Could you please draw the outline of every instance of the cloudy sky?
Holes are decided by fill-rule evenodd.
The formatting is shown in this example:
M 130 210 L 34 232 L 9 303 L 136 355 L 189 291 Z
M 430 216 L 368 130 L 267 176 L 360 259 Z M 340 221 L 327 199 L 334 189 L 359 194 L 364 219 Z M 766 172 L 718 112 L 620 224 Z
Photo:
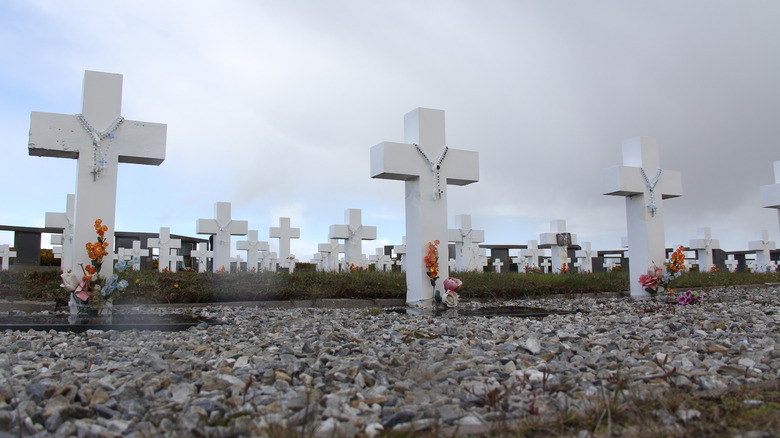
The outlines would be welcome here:
M 641 135 L 659 139 L 662 168 L 682 171 L 684 196 L 664 202 L 667 246 L 686 244 L 706 225 L 726 250 L 745 249 L 761 228 L 780 241 L 777 211 L 761 208 L 759 186 L 774 183 L 772 163 L 780 158 L 780 4 L 774 1 L 489 1 L 168 1 L 77 1 L 11 0 L 0 3 L 0 130 L 3 188 L 0 192 L 0 224 L 43 227 L 45 211 L 64 211 L 66 194 L 75 192 L 76 160 L 28 156 L 29 112 L 80 113 L 84 70 L 124 74 L 122 115 L 128 119 L 168 124 L 166 161 L 160 166 L 119 165 L 117 230 L 154 232 L 167 225 L 173 233 L 195 236 L 196 219 L 212 217 L 215 201 L 232 201 L 233 219 L 246 219 L 264 240 L 280 216 L 289 216 L 302 233 L 291 249 L 301 259 L 308 259 L 327 238 L 328 226 L 343 223 L 345 208 L 363 209 L 363 224 L 378 226 L 378 240 L 363 246 L 366 253 L 385 243 L 399 243 L 404 232 L 404 183 L 370 178 L 369 148 L 383 141 L 403 142 L 403 115 L 418 106 L 445 110 L 447 145 L 479 152 L 480 182 L 449 189 L 450 225 L 457 214 L 471 214 L 473 228 L 485 230 L 486 244 L 524 243 L 549 230 L 550 220 L 565 219 L 569 230 L 598 249 L 617 249 L 626 227 L 624 198 L 601 195 L 601 170 L 621 163 L 621 141 Z M 0 243 L 14 243 L 11 233 L 0 232 Z

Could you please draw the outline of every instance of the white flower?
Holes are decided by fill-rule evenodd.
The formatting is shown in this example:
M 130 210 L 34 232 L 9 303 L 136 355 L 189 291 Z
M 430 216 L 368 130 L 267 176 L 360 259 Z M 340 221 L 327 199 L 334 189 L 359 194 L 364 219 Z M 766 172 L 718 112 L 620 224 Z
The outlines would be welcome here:
M 61 276 L 63 282 L 60 286 L 64 288 L 67 292 L 72 292 L 78 287 L 82 280 L 82 276 L 72 272 L 65 272 Z
M 445 293 L 444 300 L 443 299 L 444 303 L 447 307 L 457 307 L 459 302 L 459 298 L 458 294 L 452 291 L 448 291 Z

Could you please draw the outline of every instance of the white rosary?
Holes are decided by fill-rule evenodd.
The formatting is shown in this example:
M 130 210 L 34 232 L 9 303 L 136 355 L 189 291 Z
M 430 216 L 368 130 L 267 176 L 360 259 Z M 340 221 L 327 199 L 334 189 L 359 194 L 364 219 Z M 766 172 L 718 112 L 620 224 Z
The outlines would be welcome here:
M 217 223 L 219 241 L 220 246 L 225 244 L 225 240 L 223 238 L 223 233 L 225 232 L 225 228 L 229 226 L 232 221 L 232 219 L 228 220 L 223 226 L 219 220 L 215 219 L 213 220 Z
M 650 181 L 644 169 L 645 168 L 640 168 L 644 180 L 649 191 L 650 201 L 647 206 L 650 211 L 652 216 L 655 216 L 658 208 L 655 203 L 654 192 L 656 186 L 660 178 L 662 171 L 660 168 L 652 181 Z
M 437 200 L 441 198 L 443 193 L 440 182 L 440 173 L 441 164 L 445 157 L 448 150 L 448 146 L 445 146 L 435 163 L 430 160 L 425 153 L 418 144 L 414 143 L 414 145 L 428 164 L 433 174 L 434 180 L 433 198 Z
M 82 114 L 76 114 L 77 117 L 83 127 L 92 138 L 93 146 L 93 168 L 91 173 L 93 176 L 93 181 L 95 181 L 104 168 L 106 162 L 105 157 L 110 149 L 114 137 L 114 133 L 124 121 L 124 118 L 120 116 L 116 119 L 103 131 L 99 131 L 90 124 Z M 100 142 L 107 137 L 112 139 L 108 143 L 105 154 L 101 153 Z
M 357 227 L 358 228 L 353 229 L 350 225 L 347 225 L 349 235 L 349 239 L 350 241 L 354 239 L 358 231 L 362 228 L 362 224 Z

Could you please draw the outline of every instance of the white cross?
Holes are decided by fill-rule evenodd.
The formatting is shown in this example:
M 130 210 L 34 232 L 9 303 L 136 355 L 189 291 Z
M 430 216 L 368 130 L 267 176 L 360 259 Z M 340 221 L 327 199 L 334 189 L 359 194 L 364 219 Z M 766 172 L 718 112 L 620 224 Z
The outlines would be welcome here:
M 546 272 L 548 273 L 552 272 L 551 269 L 552 266 L 549 258 L 545 258 L 540 265 L 542 272 Z
M 213 251 L 208 250 L 208 244 L 203 242 L 197 244 L 197 249 L 191 250 L 190 255 L 192 258 L 196 258 L 198 262 L 198 271 L 202 273 L 207 271 L 208 258 L 213 258 Z
M 591 242 L 584 242 L 582 245 L 582 249 L 575 252 L 575 257 L 580 260 L 579 265 L 580 272 L 587 273 L 592 272 L 592 259 L 597 256 L 597 252 L 591 249 Z
M 568 263 L 568 245 L 577 245 L 576 234 L 571 234 L 566 232 L 566 224 L 565 220 L 554 220 L 550 222 L 550 233 L 542 233 L 540 236 L 540 244 L 550 248 L 551 249 L 552 265 L 556 270 L 560 270 L 564 263 Z
M 132 247 L 129 252 L 131 256 L 133 270 L 140 271 L 141 256 L 149 256 L 149 249 L 142 249 L 140 245 L 141 245 L 141 241 L 132 241 Z
M 493 266 L 496 273 L 501 273 L 501 269 L 503 265 L 503 263 L 500 258 L 496 258 L 493 262 Z
M 261 266 L 263 271 L 268 271 L 275 272 L 278 264 L 278 260 L 277 253 L 268 251 L 262 253 L 262 257 Z
M 17 253 L 16 251 L 11 251 L 9 244 L 2 244 L 0 247 L 0 259 L 2 259 L 2 270 L 8 270 L 9 266 L 10 258 L 16 257 Z
M 300 239 L 300 228 L 290 228 L 290 217 L 279 217 L 279 227 L 270 227 L 269 232 L 269 238 L 279 238 L 279 257 L 283 262 L 283 267 L 290 267 L 288 258 L 291 253 L 291 239 Z
M 664 268 L 665 246 L 663 215 L 663 199 L 682 196 L 682 180 L 680 172 L 661 169 L 657 141 L 651 138 L 640 137 L 624 141 L 622 145 L 623 165 L 605 169 L 602 174 L 603 190 L 604 195 L 625 196 L 629 250 L 631 255 L 629 262 L 631 297 L 640 297 L 649 295 L 639 283 L 639 276 L 646 273 L 652 266 Z
M 405 181 L 405 198 L 407 247 L 406 260 L 407 303 L 420 306 L 432 306 L 434 290 L 431 285 L 423 259 L 428 250 L 428 242 L 439 241 L 439 279 L 448 278 L 449 265 L 445 262 L 448 253 L 447 236 L 447 186 L 471 184 L 479 180 L 478 152 L 450 149 L 446 147 L 444 113 L 440 110 L 418 108 L 406 114 L 404 120 L 404 143 L 383 142 L 371 148 L 371 177 Z
M 774 184 L 760 186 L 761 195 L 762 205 L 765 208 L 772 208 L 777 209 L 779 221 L 780 219 L 780 161 L 775 161 L 773 165 L 774 167 Z
M 262 252 L 270 251 L 270 246 L 268 242 L 258 240 L 258 230 L 249 230 L 249 236 L 247 240 L 236 242 L 237 250 L 242 251 L 247 251 L 247 270 L 251 272 L 259 270 L 260 257 Z
M 406 246 L 406 236 L 402 236 L 402 245 L 396 245 L 392 248 L 396 254 L 397 258 L 397 264 L 402 272 L 406 270 L 405 266 Z
M 61 239 L 57 244 L 62 245 L 61 250 L 61 268 L 63 272 L 73 271 L 73 242 L 74 224 L 75 202 L 75 194 L 67 194 L 66 211 L 63 213 L 45 212 L 45 227 L 58 228 L 63 229 Z
M 771 260 L 771 255 L 770 251 L 776 249 L 776 245 L 774 241 L 770 241 L 769 239 L 767 230 L 763 230 L 757 233 L 758 240 L 749 242 L 749 249 L 756 252 L 756 272 L 767 272 L 769 268 Z
M 147 248 L 159 248 L 158 265 L 158 271 L 162 272 L 166 268 L 171 269 L 170 265 L 173 260 L 174 264 L 176 260 L 171 258 L 172 252 L 171 250 L 181 248 L 181 239 L 172 239 L 170 236 L 170 227 L 160 227 L 159 238 L 147 238 Z
M 240 254 L 238 254 L 234 257 L 230 257 L 229 261 L 231 266 L 229 270 L 230 272 L 241 272 L 241 264 L 243 261 L 243 259 Z M 232 263 L 236 263 L 236 267 L 235 271 L 232 270 Z
M 720 241 L 711 239 L 711 229 L 708 227 L 698 228 L 699 238 L 690 240 L 689 246 L 691 250 L 695 250 L 697 255 L 698 264 L 700 272 L 709 272 L 713 267 L 713 249 L 720 249 L 719 242 Z
M 522 260 L 525 260 L 525 264 L 531 266 L 540 266 L 540 257 L 544 257 L 545 253 L 544 249 L 538 247 L 536 240 L 528 240 L 526 249 L 522 249 L 520 253 Z M 522 261 L 518 259 L 517 261 L 513 260 L 513 262 Z
M 376 248 L 376 254 L 370 258 L 376 268 L 376 271 L 380 271 L 385 272 L 392 267 L 392 258 L 384 253 L 384 248 Z
M 455 272 L 457 271 L 456 266 L 456 260 L 454 259 L 449 259 L 448 261 L 448 265 L 449 269 L 451 272 Z
M 448 229 L 448 241 L 455 243 L 456 266 L 458 271 L 464 272 L 477 270 L 478 262 L 478 243 L 485 242 L 484 231 L 472 229 L 471 220 L 471 216 L 467 214 L 455 215 L 455 229 Z
M 477 252 L 478 262 L 478 268 L 474 271 L 484 272 L 484 268 L 488 266 L 489 260 L 486 253 L 486 249 L 477 247 L 479 246 L 475 244 L 473 245 L 476 247 L 475 251 Z
M 328 243 L 318 244 L 318 251 L 326 254 L 326 269 L 333 272 L 337 272 L 339 268 L 339 253 L 344 253 L 344 245 L 339 243 L 337 239 L 330 239 Z
M 736 272 L 738 267 L 738 260 L 735 259 L 733 254 L 730 254 L 725 262 L 727 269 L 731 272 Z
M 52 255 L 54 259 L 58 259 L 62 260 L 63 252 L 62 243 L 63 239 L 61 234 L 52 234 L 50 240 L 52 247 Z M 62 272 L 67 272 L 66 270 Z
M 361 216 L 362 213 L 360 209 L 347 209 L 345 212 L 345 219 L 346 225 L 330 225 L 329 239 L 344 239 L 344 249 L 345 259 L 348 264 L 352 264 L 358 267 L 364 267 L 365 261 L 362 252 L 362 240 L 376 240 L 377 230 L 375 226 L 363 226 Z
M 32 112 L 28 149 L 30 155 L 77 159 L 77 181 L 73 239 L 73 267 L 91 264 L 84 246 L 96 238 L 94 227 L 95 220 L 99 218 L 108 229 L 105 235 L 106 242 L 114 243 L 118 163 L 158 165 L 164 161 L 167 126 L 162 124 L 125 120 L 121 119 L 122 75 L 86 71 L 83 86 L 82 120 L 76 115 Z M 113 251 L 102 260 L 109 266 L 113 266 Z
M 229 269 L 231 249 L 231 236 L 236 235 L 245 236 L 248 231 L 248 221 L 244 220 L 233 220 L 231 217 L 231 203 L 227 202 L 216 202 L 214 208 L 214 215 L 215 219 L 198 219 L 196 225 L 196 234 L 209 234 L 214 235 L 213 248 L 214 255 L 213 260 L 213 272 L 216 272 L 223 267 Z
M 179 261 L 183 263 L 184 259 L 182 255 L 179 255 L 179 249 L 170 249 L 170 253 L 169 257 L 170 263 L 170 272 L 177 273 Z

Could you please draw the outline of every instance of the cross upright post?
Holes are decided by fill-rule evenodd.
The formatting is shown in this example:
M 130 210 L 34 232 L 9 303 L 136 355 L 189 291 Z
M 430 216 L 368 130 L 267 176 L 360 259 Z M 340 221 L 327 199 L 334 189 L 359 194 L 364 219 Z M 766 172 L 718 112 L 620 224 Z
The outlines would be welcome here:
M 565 220 L 553 220 L 550 224 L 551 233 L 544 233 L 540 235 L 540 248 L 550 248 L 551 252 L 552 272 L 562 269 L 564 264 L 568 264 L 570 260 L 568 257 L 568 246 L 577 244 L 577 236 L 566 232 L 566 224 Z
M 59 228 L 63 229 L 61 242 L 58 244 L 62 245 L 61 252 L 62 256 L 61 261 L 61 267 L 64 273 L 73 270 L 73 243 L 75 203 L 75 194 L 67 194 L 66 211 L 62 213 L 48 212 L 45 213 L 45 227 Z
M 446 146 L 445 137 L 444 111 L 431 109 L 418 108 L 404 115 L 404 143 L 383 142 L 371 148 L 371 177 L 405 181 L 405 199 L 407 250 L 406 258 L 407 304 L 429 307 L 433 304 L 434 289 L 431 285 L 423 259 L 428 250 L 428 242 L 438 242 L 439 262 L 439 278 L 443 280 L 448 277 L 447 185 L 469 185 L 479 180 L 478 152 L 450 149 Z
M 147 244 L 148 248 L 159 248 L 158 265 L 158 271 L 162 272 L 167 268 L 173 272 L 175 272 L 176 267 L 171 268 L 171 262 L 176 263 L 176 258 L 171 256 L 178 256 L 178 252 L 174 253 L 171 251 L 181 249 L 181 239 L 172 239 L 170 235 L 170 227 L 160 227 L 159 238 L 147 238 Z
M 406 271 L 405 270 L 406 244 L 406 236 L 402 236 L 402 245 L 394 245 L 393 250 L 396 254 L 397 258 L 397 264 L 402 272 Z
M 639 276 L 646 273 L 654 266 L 664 269 L 665 251 L 663 212 L 663 204 L 662 200 L 682 196 L 682 180 L 681 173 L 676 171 L 662 170 L 660 164 L 658 143 L 654 138 L 638 137 L 622 142 L 623 165 L 607 168 L 602 172 L 603 194 L 625 197 L 628 235 L 630 285 L 632 298 L 644 297 L 649 295 L 639 283 Z
M 197 248 L 190 251 L 190 257 L 198 259 L 198 272 L 203 273 L 207 271 L 208 259 L 213 257 L 213 251 L 209 250 L 207 243 L 198 243 Z
M 777 249 L 774 241 L 770 241 L 769 239 L 767 230 L 761 230 L 757 235 L 758 240 L 749 242 L 749 249 L 755 251 L 756 257 L 756 272 L 768 272 L 771 260 L 771 250 Z
M 270 251 L 270 247 L 268 242 L 258 240 L 258 230 L 249 230 L 249 236 L 247 240 L 243 241 L 236 241 L 237 250 L 247 251 L 247 271 L 252 272 L 259 270 L 260 257 L 262 252 Z
M 29 155 L 77 159 L 77 177 L 73 239 L 73 249 L 82 249 L 95 238 L 94 223 L 97 218 L 108 228 L 105 238 L 110 244 L 114 244 L 117 177 L 118 163 L 158 165 L 164 162 L 167 126 L 163 124 L 124 120 L 121 115 L 122 75 L 86 71 L 83 86 L 83 100 L 82 113 L 77 115 L 32 112 L 28 147 Z M 73 268 L 79 265 L 87 266 L 91 263 L 86 250 L 78 250 L 73 253 Z M 113 250 L 102 260 L 109 266 L 113 266 Z
M 591 242 L 584 242 L 582 245 L 582 249 L 575 252 L 575 257 L 580 260 L 579 265 L 580 272 L 585 273 L 589 273 L 593 271 L 592 259 L 596 256 L 596 252 L 591 249 Z
M 328 254 L 325 257 L 325 270 L 336 272 L 339 270 L 339 253 L 343 253 L 345 249 L 344 245 L 339 243 L 338 239 L 329 239 L 329 243 L 319 244 L 318 247 L 318 251 L 324 254 Z
M 761 194 L 762 206 L 765 208 L 770 208 L 777 209 L 779 221 L 780 219 L 780 161 L 775 161 L 773 165 L 774 167 L 774 177 L 775 183 L 773 184 L 761 186 Z
M 244 220 L 233 220 L 231 217 L 231 206 L 230 202 L 216 202 L 214 208 L 214 219 L 198 219 L 196 225 L 196 234 L 209 234 L 214 235 L 213 250 L 214 254 L 213 259 L 213 272 L 217 272 L 222 268 L 229 269 L 230 265 L 231 243 L 231 235 L 245 236 L 248 231 L 248 221 Z
M 279 217 L 279 227 L 270 227 L 269 232 L 269 238 L 279 238 L 279 257 L 283 262 L 283 267 L 288 267 L 294 270 L 294 262 L 289 259 L 291 252 L 291 239 L 300 239 L 300 228 L 290 228 L 290 217 Z

